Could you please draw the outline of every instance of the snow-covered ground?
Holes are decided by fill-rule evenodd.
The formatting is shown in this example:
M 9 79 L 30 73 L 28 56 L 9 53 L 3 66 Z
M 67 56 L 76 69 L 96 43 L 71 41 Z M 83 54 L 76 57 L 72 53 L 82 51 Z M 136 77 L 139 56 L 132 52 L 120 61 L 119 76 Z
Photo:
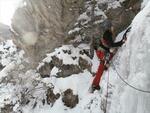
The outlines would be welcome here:
M 2 108 L 6 105 L 8 104 L 12 104 L 14 105 L 13 110 L 14 112 L 19 113 L 20 109 L 23 113 L 56 113 L 67 113 L 65 112 L 72 113 L 80 112 L 93 113 L 100 112 L 101 110 L 99 106 L 101 105 L 101 96 L 98 91 L 93 94 L 88 94 L 88 89 L 90 86 L 92 79 L 92 75 L 88 70 L 84 70 L 82 73 L 78 74 L 74 74 L 68 77 L 64 78 L 57 78 L 53 76 L 49 78 L 41 78 L 39 74 L 34 70 L 29 70 L 26 72 L 22 72 L 18 73 L 17 71 L 18 71 L 24 68 L 24 65 L 21 65 L 21 63 L 23 56 L 20 55 L 16 56 L 12 56 L 13 54 L 10 50 L 10 58 L 8 58 L 8 62 L 2 70 L 1 69 L 0 75 L 1 79 L 0 90 L 0 108 Z M 42 61 L 45 62 L 50 62 L 51 60 L 51 56 L 55 55 L 60 59 L 62 59 L 64 64 L 74 64 L 78 65 L 78 60 L 79 56 L 82 57 L 88 61 L 90 65 L 93 65 L 92 70 L 94 72 L 95 72 L 98 65 L 98 59 L 95 54 L 94 58 L 92 60 L 84 54 L 85 55 L 77 54 L 80 50 L 85 49 L 89 49 L 87 45 L 81 45 L 76 48 L 70 45 L 66 45 L 62 47 L 57 49 L 56 50 L 56 51 L 47 55 L 47 57 Z M 61 93 L 67 89 L 69 88 L 73 90 L 73 93 L 78 95 L 79 97 L 79 103 L 75 108 L 71 109 L 67 107 L 65 107 L 63 102 L 61 101 L 62 97 L 61 96 L 51 108 L 51 106 L 47 104 L 43 105 L 41 101 L 41 100 L 46 98 L 46 89 L 47 87 L 51 87 L 52 83 L 55 87 L 54 88 L 54 93 Z M 12 51 L 16 49 L 12 42 L 13 41 L 8 41 L 5 45 L 1 44 L 1 51 L 5 51 L 5 47 L 13 48 Z M 62 52 L 62 50 L 71 49 L 72 50 L 72 54 L 71 55 L 67 55 Z M 52 75 L 56 74 L 58 70 L 56 69 L 51 69 L 53 70 L 49 73 Z M 72 60 L 71 57 L 75 56 L 78 58 L 76 60 Z M 30 101 L 29 104 L 25 104 L 27 99 L 31 100 Z M 7 54 L 3 54 L 3 56 L 5 56 L 2 60 L 3 62 L 3 59 L 6 58 Z M 33 109 L 35 102 L 37 102 L 36 107 Z M 13 75 L 15 74 L 11 71 L 16 71 L 17 75 Z M 40 63 L 38 68 L 43 65 Z M 14 61 L 13 57 L 17 58 Z M 26 95 L 23 97 L 22 93 Z

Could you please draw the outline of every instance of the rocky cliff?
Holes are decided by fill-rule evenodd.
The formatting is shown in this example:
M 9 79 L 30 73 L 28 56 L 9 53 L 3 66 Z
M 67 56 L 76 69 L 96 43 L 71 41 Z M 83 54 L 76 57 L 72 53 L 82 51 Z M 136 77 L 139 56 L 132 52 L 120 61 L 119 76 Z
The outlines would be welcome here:
M 9 39 L 13 36 L 9 28 L 10 27 L 1 23 L 0 24 L 0 42 L 5 41 L 3 40 L 8 40 Z
M 114 0 L 110 1 L 88 0 L 50 0 L 24 0 L 20 6 L 15 13 L 12 22 L 12 27 L 15 32 L 15 43 L 26 51 L 27 56 L 29 57 L 32 62 L 33 66 L 36 66 L 38 61 L 40 61 L 47 52 L 51 52 L 57 47 L 63 44 L 64 41 L 68 43 L 71 40 L 78 39 L 82 37 L 79 42 L 86 43 L 90 43 L 93 36 L 102 35 L 103 30 L 101 26 L 102 22 L 107 18 L 111 19 L 115 28 L 116 34 L 118 33 L 126 27 L 127 27 L 133 18 L 140 9 L 141 0 L 119 0 L 121 1 Z M 72 29 L 73 31 L 67 32 Z
M 82 7 L 83 9 L 84 4 L 83 0 L 78 1 L 78 0 L 28 0 L 24 0 L 21 5 L 16 11 L 12 20 L 12 28 L 14 29 L 16 36 L 15 40 L 18 45 L 25 50 L 28 56 L 31 56 L 29 57 L 33 62 L 31 63 L 37 63 L 42 57 L 44 55 L 48 52 L 52 51 L 56 47 L 60 46 L 63 42 L 66 33 L 69 26 L 75 21 L 78 16 L 81 9 Z

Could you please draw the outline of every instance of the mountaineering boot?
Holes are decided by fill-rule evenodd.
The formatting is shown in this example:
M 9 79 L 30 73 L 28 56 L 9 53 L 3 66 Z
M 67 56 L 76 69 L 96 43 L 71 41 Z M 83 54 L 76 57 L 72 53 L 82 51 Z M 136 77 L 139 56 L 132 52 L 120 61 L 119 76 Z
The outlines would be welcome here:
M 89 92 L 92 93 L 96 90 L 100 90 L 101 88 L 98 84 L 98 86 L 91 85 L 90 89 L 89 87 Z

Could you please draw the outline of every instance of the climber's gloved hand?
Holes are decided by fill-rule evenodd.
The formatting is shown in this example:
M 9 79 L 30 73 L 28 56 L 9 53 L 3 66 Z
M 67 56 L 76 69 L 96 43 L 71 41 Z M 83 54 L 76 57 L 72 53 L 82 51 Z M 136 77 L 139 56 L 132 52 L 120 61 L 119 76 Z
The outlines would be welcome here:
M 111 53 L 116 53 L 117 49 L 115 48 L 110 48 L 109 51 Z

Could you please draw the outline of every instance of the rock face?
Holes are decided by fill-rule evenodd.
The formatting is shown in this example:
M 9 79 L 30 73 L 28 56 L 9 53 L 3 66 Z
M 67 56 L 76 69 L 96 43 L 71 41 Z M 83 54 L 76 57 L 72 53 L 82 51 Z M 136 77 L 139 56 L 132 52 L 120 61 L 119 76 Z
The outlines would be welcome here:
M 10 27 L 1 23 L 0 24 L 0 42 L 4 41 L 5 40 L 10 39 L 12 36 L 12 34 L 9 28 Z
M 4 67 L 0 62 L 0 72 Z
M 55 102 L 60 96 L 60 94 L 58 93 L 55 95 L 53 92 L 52 88 L 49 88 L 47 91 L 46 98 L 47 96 L 46 101 L 47 99 L 47 104 L 51 104 L 52 107 Z
M 85 0 L 79 0 L 81 1 L 75 0 L 24 0 L 21 7 L 17 9 L 12 20 L 12 27 L 14 30 L 16 35 L 15 42 L 25 50 L 28 56 L 30 56 L 31 60 L 33 64 L 40 60 L 42 60 L 41 59 L 45 53 L 50 52 L 56 47 L 60 46 L 63 42 L 66 33 L 72 23 L 74 23 L 80 12 L 82 7 L 84 6 L 83 1 Z
M 122 3 L 121 0 L 105 1 L 101 2 L 100 0 L 97 0 L 97 2 L 93 2 L 90 0 L 86 1 L 86 0 L 33 0 L 24 0 L 21 7 L 17 9 L 12 20 L 12 27 L 15 32 L 15 38 L 14 42 L 26 51 L 26 53 L 34 67 L 37 66 L 37 62 L 42 59 L 47 52 L 51 52 L 57 47 L 61 45 L 65 42 L 76 39 L 80 37 L 81 43 L 90 43 L 93 36 L 102 36 L 103 30 L 101 26 L 103 23 L 98 21 L 102 21 L 107 18 L 111 19 L 113 24 L 115 27 L 116 35 L 121 31 L 125 29 L 131 22 L 134 17 L 140 9 L 141 0 L 126 0 Z M 110 4 L 116 3 L 116 2 L 121 5 L 111 9 Z M 68 35 L 68 31 L 72 28 L 74 32 Z M 96 24 L 91 25 L 92 22 Z M 82 14 L 79 18 L 79 14 Z M 95 14 L 95 16 L 91 16 Z
M 72 90 L 71 89 L 67 89 L 64 93 L 64 94 L 62 98 L 63 103 L 64 101 L 64 105 L 66 105 L 68 107 L 72 108 L 76 106 L 76 103 L 77 105 L 79 101 L 78 96 L 79 95 L 74 95 Z
M 49 62 L 44 62 L 42 66 L 38 69 L 38 71 L 40 74 L 42 78 L 50 77 L 50 72 L 51 72 L 53 68 L 57 67 L 59 70 L 59 72 L 57 72 L 57 76 L 55 77 L 59 78 L 62 77 L 64 78 L 69 76 L 73 74 L 77 74 L 83 72 L 83 70 L 88 69 L 91 73 L 91 67 L 87 60 L 86 60 L 81 57 L 70 57 L 74 60 L 79 59 L 78 61 L 79 65 L 71 64 L 63 64 L 63 61 L 56 56 L 52 56 L 51 58 L 53 59 L 48 63 Z M 86 54 L 84 51 L 82 54 Z M 63 50 L 66 51 L 68 50 Z M 80 52 L 81 54 L 81 51 Z
M 131 22 L 137 13 L 140 11 L 141 5 L 142 0 L 128 0 L 124 1 L 121 5 L 123 6 L 121 7 L 119 7 L 114 9 L 110 9 L 106 11 L 106 14 L 109 19 L 113 21 L 112 22 L 115 28 L 116 34 L 120 33 L 123 30 L 128 26 L 129 26 Z
M 13 105 L 8 104 L 6 105 L 4 106 L 6 107 L 1 108 L 1 113 L 10 113 L 13 109 Z
M 82 17 L 77 23 L 79 23 L 74 27 L 78 27 L 82 29 L 78 30 L 76 30 L 76 31 L 71 33 L 70 36 L 73 39 L 77 37 L 79 36 L 77 35 L 83 35 L 87 42 L 87 38 L 89 38 L 95 36 L 95 37 L 99 36 L 101 37 L 104 31 L 103 26 L 104 23 L 102 22 L 97 22 L 101 20 L 102 21 L 106 19 L 106 18 L 112 21 L 112 23 L 115 29 L 115 33 L 116 35 L 126 28 L 128 26 L 129 26 L 132 20 L 139 11 L 140 11 L 141 5 L 142 0 L 125 0 L 124 2 L 120 2 L 119 0 L 106 1 L 108 0 L 102 2 L 102 1 L 98 0 L 95 6 L 94 12 L 94 16 L 95 16 L 93 20 L 89 20 L 89 18 L 91 18 L 92 13 L 88 11 L 90 10 L 86 10 L 84 16 L 88 16 L 85 18 Z M 121 5 L 117 7 L 109 7 L 110 3 L 113 3 L 110 5 L 114 6 L 116 1 L 118 3 Z M 92 2 L 90 2 L 88 3 L 89 7 L 93 7 Z M 89 24 L 91 24 L 91 21 L 95 21 L 92 23 L 96 23 L 92 26 Z M 97 12 L 99 11 L 99 12 L 103 11 L 102 14 L 98 14 Z M 97 23 L 99 24 L 96 24 Z

